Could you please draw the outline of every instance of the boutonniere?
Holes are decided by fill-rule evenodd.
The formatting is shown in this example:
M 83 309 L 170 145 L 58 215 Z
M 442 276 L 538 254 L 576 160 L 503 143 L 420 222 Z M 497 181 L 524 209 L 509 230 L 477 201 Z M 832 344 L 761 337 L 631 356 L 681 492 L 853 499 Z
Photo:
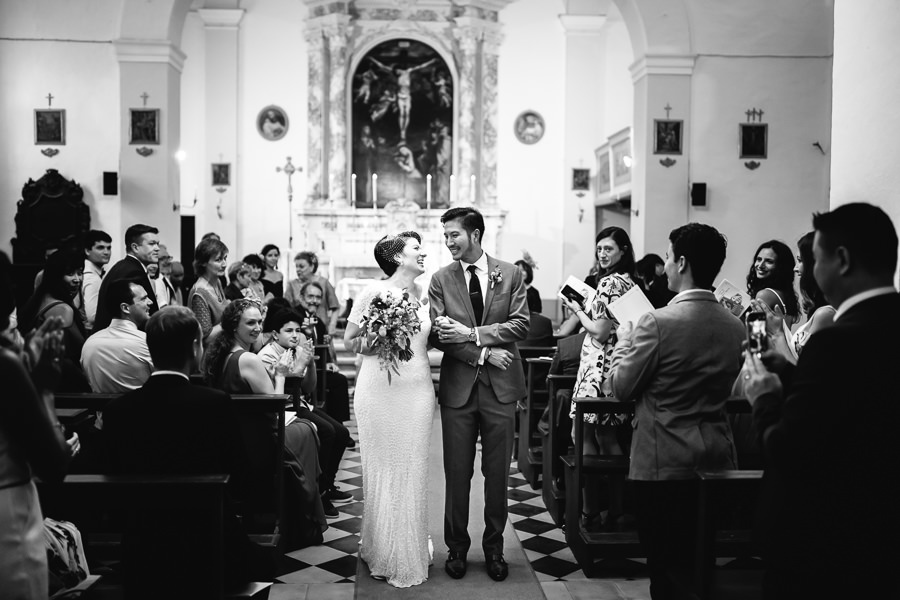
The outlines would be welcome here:
M 502 283 L 502 274 L 499 266 L 496 266 L 493 271 L 489 274 L 489 278 L 491 285 L 491 289 L 493 289 L 494 285 L 498 283 Z

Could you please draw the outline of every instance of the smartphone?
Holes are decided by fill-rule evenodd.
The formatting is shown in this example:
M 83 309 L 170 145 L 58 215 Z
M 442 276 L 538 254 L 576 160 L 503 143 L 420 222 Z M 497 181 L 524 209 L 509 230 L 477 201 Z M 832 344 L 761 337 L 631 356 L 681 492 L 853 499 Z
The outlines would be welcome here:
M 764 352 L 768 349 L 767 341 L 766 322 L 766 318 L 765 313 L 753 311 L 748 313 L 746 320 L 748 347 L 749 351 L 758 355 Z

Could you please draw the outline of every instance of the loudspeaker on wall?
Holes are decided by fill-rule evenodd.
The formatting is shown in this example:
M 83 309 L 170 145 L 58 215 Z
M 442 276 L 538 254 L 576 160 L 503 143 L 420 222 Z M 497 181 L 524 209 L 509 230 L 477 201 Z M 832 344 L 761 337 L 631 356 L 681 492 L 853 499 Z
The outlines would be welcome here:
M 691 187 L 691 207 L 707 207 L 707 183 L 693 183 Z
M 103 195 L 118 195 L 118 174 L 115 172 L 103 172 Z

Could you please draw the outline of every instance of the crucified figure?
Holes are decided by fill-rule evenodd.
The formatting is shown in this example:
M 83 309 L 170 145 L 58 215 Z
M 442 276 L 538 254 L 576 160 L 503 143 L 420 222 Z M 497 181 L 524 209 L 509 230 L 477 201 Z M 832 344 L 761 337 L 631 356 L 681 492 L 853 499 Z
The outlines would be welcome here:
M 377 66 L 386 72 L 394 75 L 396 79 L 397 91 L 397 98 L 396 103 L 398 110 L 398 116 L 401 142 L 406 140 L 406 132 L 409 122 L 411 106 L 411 74 L 416 71 L 426 68 L 437 61 L 437 58 L 433 58 L 419 65 L 406 68 L 401 68 L 395 65 L 389 67 L 371 56 L 368 58 Z

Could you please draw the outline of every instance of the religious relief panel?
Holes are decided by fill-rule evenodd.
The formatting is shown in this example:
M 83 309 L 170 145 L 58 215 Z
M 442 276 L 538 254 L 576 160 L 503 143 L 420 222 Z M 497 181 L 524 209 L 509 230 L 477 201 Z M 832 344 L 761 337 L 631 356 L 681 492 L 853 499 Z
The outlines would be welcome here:
M 433 48 L 421 42 L 408 39 L 392 39 L 376 46 L 362 58 L 355 70 L 352 83 L 352 204 L 357 207 L 383 207 L 390 201 L 413 202 L 424 208 L 449 207 L 451 194 L 453 111 L 453 85 L 451 72 L 447 64 Z

